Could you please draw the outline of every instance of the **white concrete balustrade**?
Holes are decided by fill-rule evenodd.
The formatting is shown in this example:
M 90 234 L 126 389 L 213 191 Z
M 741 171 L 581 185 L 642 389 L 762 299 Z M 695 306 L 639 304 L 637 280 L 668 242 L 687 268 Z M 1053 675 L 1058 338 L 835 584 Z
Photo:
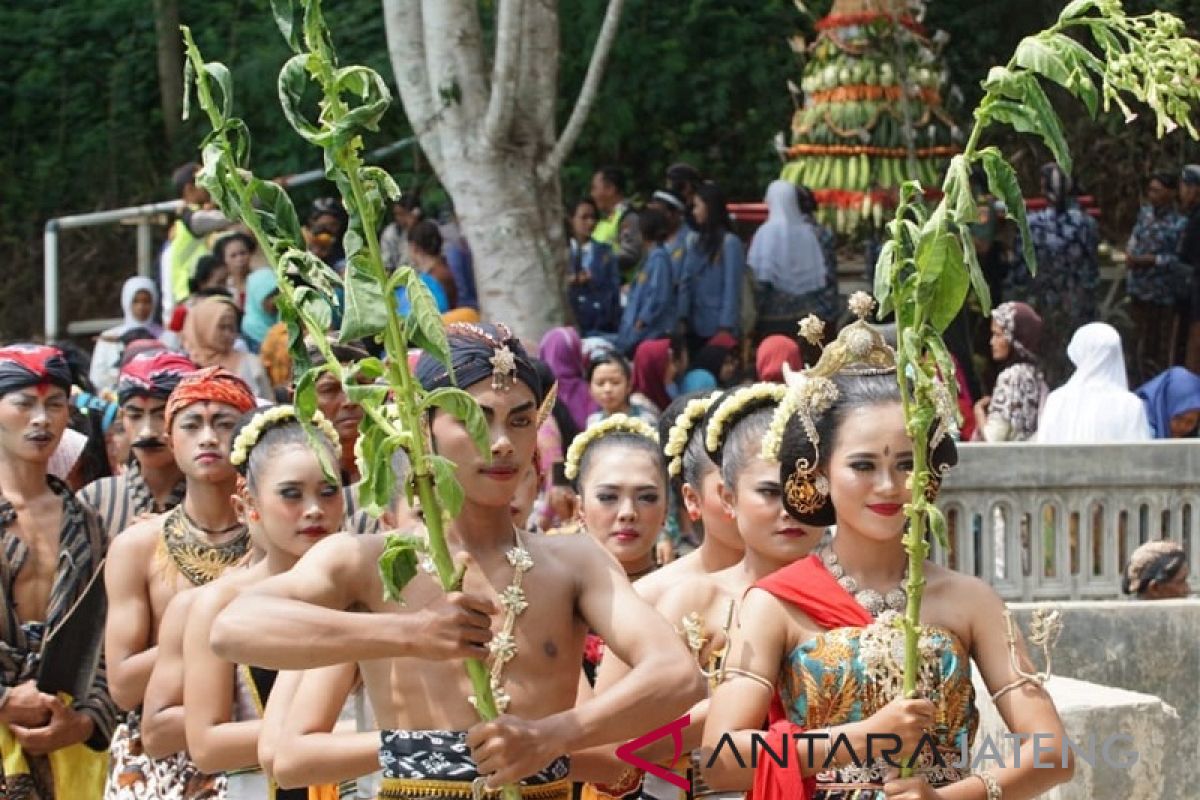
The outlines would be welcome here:
M 964 444 L 959 447 L 959 464 L 948 474 L 937 503 L 948 517 L 950 553 L 934 544 L 934 560 L 988 580 L 1007 601 L 1119 599 L 1121 572 L 1132 550 L 1148 540 L 1166 538 L 1181 542 L 1189 554 L 1192 590 L 1200 587 L 1200 441 L 1155 441 L 1136 445 Z

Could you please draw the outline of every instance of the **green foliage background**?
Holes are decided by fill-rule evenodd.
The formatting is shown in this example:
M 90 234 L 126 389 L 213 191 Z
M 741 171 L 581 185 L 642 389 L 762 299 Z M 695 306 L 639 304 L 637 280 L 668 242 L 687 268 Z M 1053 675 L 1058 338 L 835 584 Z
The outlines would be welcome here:
M 173 152 L 166 144 L 159 101 L 153 11 L 147 0 L 60 0 L 56 3 L 0 4 L 0 109 L 0 271 L 7 291 L 0 295 L 0 341 L 39 334 L 42 314 L 41 229 L 49 217 L 170 198 L 171 168 L 194 157 L 203 128 L 193 120 Z M 785 80 L 799 80 L 799 63 L 786 42 L 793 32 L 811 36 L 813 19 L 829 8 L 830 0 L 807 3 L 814 18 L 803 17 L 789 0 L 627 0 L 618 38 L 595 110 L 563 174 L 565 198 L 581 194 L 594 167 L 622 163 L 642 196 L 657 186 L 668 163 L 688 159 L 721 181 L 733 199 L 756 200 L 781 166 L 770 140 L 788 125 L 792 109 Z M 285 174 L 317 167 L 310 149 L 289 132 L 276 100 L 275 80 L 287 51 L 271 20 L 268 0 L 212 0 L 204 4 L 181 2 L 182 22 L 191 26 L 202 51 L 232 68 L 238 114 L 245 118 L 254 136 L 254 164 L 259 175 Z M 1099 125 L 1067 112 L 1080 180 L 1102 199 L 1107 234 L 1123 238 L 1136 207 L 1141 178 L 1148 170 L 1200 159 L 1177 135 L 1155 144 L 1152 126 L 1142 121 L 1128 127 L 1111 118 Z M 946 60 L 969 108 L 980 95 L 978 84 L 989 66 L 1006 59 L 1021 37 L 1053 21 L 1065 0 L 1016 0 L 963 3 L 952 0 L 930 0 L 927 24 L 952 34 Z M 119 282 L 136 269 L 133 231 L 110 226 L 63 233 L 63 320 L 117 315 Z M 372 66 L 391 80 L 379 0 L 339 0 L 325 4 L 341 59 Z M 561 0 L 562 38 L 560 118 L 570 113 L 607 0 Z M 411 149 L 383 163 L 405 189 L 429 183 L 429 169 Z M 1131 12 L 1159 8 L 1180 14 L 1194 31 L 1200 22 L 1200 0 L 1125 0 Z M 1046 156 L 1034 143 L 999 142 L 1022 170 L 1027 195 L 1037 190 L 1028 176 Z M 373 146 L 384 145 L 409 133 L 398 101 Z M 329 189 L 317 187 L 296 195 L 297 204 Z

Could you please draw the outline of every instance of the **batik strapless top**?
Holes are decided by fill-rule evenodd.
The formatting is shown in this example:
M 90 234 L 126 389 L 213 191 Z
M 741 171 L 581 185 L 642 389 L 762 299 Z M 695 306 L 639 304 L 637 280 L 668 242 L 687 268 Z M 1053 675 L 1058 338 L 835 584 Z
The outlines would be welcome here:
M 897 612 L 887 611 L 868 627 L 845 627 L 828 630 L 799 645 L 786 657 L 778 692 L 790 721 L 810 731 L 863 720 L 903 694 L 904 637 Z M 919 747 L 916 773 L 925 776 L 932 786 L 943 786 L 965 778 L 970 770 L 955 768 L 973 740 L 978 724 L 969 656 L 961 641 L 950 630 L 936 626 L 922 626 L 919 642 L 921 661 L 917 684 L 919 694 L 934 703 L 937 713 L 930 734 L 941 758 L 936 757 L 931 746 Z M 863 765 L 818 772 L 816 797 L 825 800 L 873 799 L 891 768 L 881 757 L 868 764 L 865 752 L 855 754 Z M 817 748 L 817 753 L 828 751 L 828 743 Z M 887 742 L 881 742 L 875 751 L 888 748 Z

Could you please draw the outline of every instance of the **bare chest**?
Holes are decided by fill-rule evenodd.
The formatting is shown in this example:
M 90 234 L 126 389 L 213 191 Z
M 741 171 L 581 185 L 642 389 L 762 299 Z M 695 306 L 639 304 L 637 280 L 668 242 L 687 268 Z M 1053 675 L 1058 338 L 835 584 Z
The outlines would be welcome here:
M 493 637 L 511 634 L 516 652 L 501 668 L 499 683 L 511 699 L 507 712 L 535 720 L 573 706 L 579 679 L 586 626 L 575 610 L 576 588 L 571 576 L 555 569 L 553 565 L 539 565 L 524 575 L 521 586 L 528 607 L 511 617 L 502 610 L 492 621 Z M 478 721 L 477 713 L 467 698 L 476 693 L 461 661 L 438 662 L 407 658 L 372 662 L 361 665 L 364 679 L 381 726 L 414 729 L 466 729 Z M 512 569 L 467 575 L 464 591 L 489 596 L 500 607 L 500 594 L 511 586 Z M 407 605 L 418 607 L 434 600 L 441 590 L 430 580 L 405 592 Z
M 18 538 L 23 546 L 18 550 L 20 563 L 9 567 L 15 569 L 11 598 L 19 621 L 25 622 L 45 620 L 57 570 L 62 522 L 62 503 L 55 498 L 54 503 L 40 503 L 18 510 L 15 518 L 8 527 L 8 535 Z

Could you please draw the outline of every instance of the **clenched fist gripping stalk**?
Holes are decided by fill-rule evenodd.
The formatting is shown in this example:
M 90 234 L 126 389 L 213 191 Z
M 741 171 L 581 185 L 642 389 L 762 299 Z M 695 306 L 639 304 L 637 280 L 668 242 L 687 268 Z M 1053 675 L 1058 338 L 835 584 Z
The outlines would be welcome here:
M 455 476 L 466 494 L 462 512 L 448 524 L 447 541 L 469 565 L 461 593 L 444 594 L 435 577 L 420 573 L 403 588 L 402 604 L 385 601 L 378 565 L 385 537 L 335 535 L 318 544 L 290 571 L 260 583 L 234 600 L 216 619 L 211 640 L 216 653 L 232 661 L 289 671 L 357 662 L 382 734 L 328 736 L 323 710 L 340 705 L 327 700 L 336 670 L 308 672 L 301 680 L 276 745 L 272 770 L 281 787 L 329 783 L 383 769 L 383 797 L 416 793 L 469 798 L 475 778 L 484 777 L 488 789 L 520 781 L 522 794 L 544 798 L 568 798 L 568 752 L 626 739 L 675 719 L 703 693 L 703 680 L 670 627 L 632 589 L 618 565 L 588 536 L 537 537 L 516 532 L 509 511 L 522 466 L 531 460 L 536 439 L 536 414 L 545 390 L 519 342 L 492 326 L 451 326 L 449 338 L 454 377 L 482 408 L 490 428 L 490 462 L 479 453 L 461 422 L 439 410 L 429 420 L 437 453 L 455 463 Z M 633 669 L 606 694 L 575 707 L 585 634 L 590 628 L 602 636 L 613 653 Z M 488 658 L 502 666 L 496 698 L 504 713 L 488 723 L 479 723 L 467 677 L 453 659 Z M 452 383 L 444 366 L 424 355 L 415 370 L 426 391 Z

